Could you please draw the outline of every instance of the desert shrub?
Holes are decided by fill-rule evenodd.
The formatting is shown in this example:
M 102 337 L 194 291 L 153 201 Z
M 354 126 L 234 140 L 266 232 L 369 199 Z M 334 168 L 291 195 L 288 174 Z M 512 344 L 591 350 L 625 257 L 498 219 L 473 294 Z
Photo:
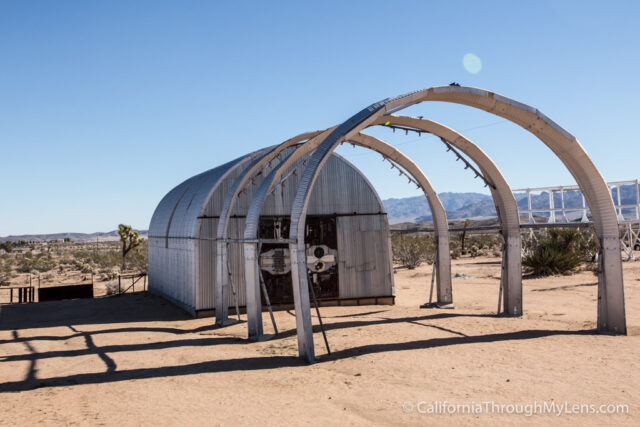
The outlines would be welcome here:
M 546 231 L 535 233 L 523 239 L 524 258 L 522 262 L 524 266 L 536 275 L 570 274 L 574 271 L 583 263 L 593 262 L 596 256 L 597 246 L 592 232 L 573 229 L 550 229 Z
M 116 250 L 98 251 L 90 249 L 81 249 L 73 252 L 73 264 L 76 269 L 85 273 L 88 273 L 92 271 L 82 271 L 83 268 L 87 269 L 84 265 L 90 265 L 92 270 L 99 268 L 116 268 L 120 266 L 122 260 L 120 252 Z
M 392 238 L 392 251 L 394 261 L 409 269 L 414 269 L 419 266 L 423 261 L 432 262 L 435 249 L 434 240 L 425 236 L 396 234 Z
M 33 260 L 29 258 L 23 258 L 19 260 L 16 267 L 16 271 L 20 273 L 28 273 L 32 271 L 33 269 Z
M 480 249 L 477 245 L 474 244 L 469 248 L 468 253 L 469 253 L 471 257 L 475 257 L 484 255 L 484 251 Z
M 11 279 L 15 276 L 13 273 L 13 259 L 8 256 L 0 256 L 0 285 L 9 285 Z
M 483 256 L 501 249 L 503 242 L 501 234 L 497 233 L 486 233 L 472 234 L 468 231 L 464 232 L 452 233 L 452 237 L 450 241 L 450 249 L 452 258 L 455 259 L 463 255 L 469 255 L 472 257 Z M 464 240 L 462 235 L 466 235 Z M 465 242 L 463 249 L 463 241 Z M 455 234 L 457 237 L 453 237 Z
M 117 282 L 110 282 L 106 284 L 106 295 L 113 295 L 118 294 L 118 286 Z
M 94 271 L 94 267 L 90 264 L 82 264 L 81 268 L 79 269 L 80 271 L 81 272 L 86 274 L 91 273 Z
M 477 246 L 478 250 L 488 250 L 490 251 L 501 247 L 503 242 L 501 235 L 498 233 L 475 234 L 471 236 L 467 239 L 471 245 Z
M 142 273 L 147 273 L 148 269 L 148 244 L 147 240 L 143 240 L 141 244 L 130 252 L 127 257 L 127 264 L 128 268 L 138 271 Z
M 450 255 L 451 259 L 457 259 L 462 255 L 461 244 L 459 240 L 450 240 Z
M 41 253 L 34 256 L 31 252 L 27 252 L 23 258 L 19 260 L 16 270 L 21 273 L 40 272 L 44 272 L 52 270 L 56 265 L 55 261 L 50 254 L 46 254 Z
M 103 269 L 99 270 L 99 275 L 100 273 L 101 280 L 112 280 L 117 278 L 119 274 L 119 270 L 114 268 L 110 268 L 112 269 Z

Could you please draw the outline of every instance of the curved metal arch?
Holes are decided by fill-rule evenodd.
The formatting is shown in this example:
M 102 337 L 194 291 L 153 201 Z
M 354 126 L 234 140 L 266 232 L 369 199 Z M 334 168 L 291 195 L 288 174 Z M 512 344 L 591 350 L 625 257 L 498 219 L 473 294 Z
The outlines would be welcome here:
M 298 336 L 299 355 L 310 362 L 314 361 L 313 337 L 311 327 L 309 301 L 304 248 L 304 225 L 309 197 L 318 174 L 331 153 L 342 140 L 348 139 L 384 114 L 388 115 L 414 104 L 426 101 L 439 101 L 463 104 L 495 114 L 521 126 L 535 135 L 559 157 L 575 178 L 589 204 L 601 247 L 601 273 L 599 279 L 598 330 L 621 334 L 626 334 L 622 269 L 619 244 L 617 216 L 606 183 L 576 138 L 536 109 L 497 94 L 480 89 L 456 86 L 446 86 L 424 89 L 381 101 L 362 110 L 337 127 L 313 153 L 301 178 L 292 208 L 290 232 L 290 251 Z
M 517 203 L 509 186 L 499 169 L 487 154 L 471 141 L 455 131 L 439 123 L 430 120 L 404 116 L 389 115 L 378 118 L 374 123 L 380 125 L 394 125 L 405 126 L 430 133 L 445 140 L 464 153 L 477 164 L 483 174 L 496 188 L 490 188 L 501 226 L 506 247 L 503 252 L 505 270 L 501 272 L 504 294 L 503 305 L 505 314 L 517 316 L 522 315 L 522 291 L 521 238 Z
M 254 194 L 246 216 L 244 232 L 244 240 L 243 247 L 245 271 L 246 305 L 249 338 L 259 338 L 262 334 L 262 307 L 259 280 L 259 276 L 257 232 L 259 223 L 259 215 L 263 204 L 266 199 L 275 180 L 291 167 L 305 154 L 309 151 L 313 151 L 336 127 L 335 126 L 316 135 L 304 144 L 298 147 L 277 165 L 264 179 Z M 305 146 L 306 151 L 300 149 Z
M 437 248 L 436 276 L 437 280 L 437 301 L 439 305 L 448 305 L 453 303 L 452 294 L 448 222 L 445 209 L 436 192 L 428 179 L 419 166 L 407 156 L 389 144 L 370 135 L 358 133 L 345 142 L 352 143 L 361 147 L 370 149 L 392 160 L 402 167 L 417 181 L 425 195 L 432 214 Z
M 228 229 L 229 219 L 234 206 L 242 190 L 252 176 L 256 173 L 268 162 L 270 162 L 286 149 L 296 145 L 303 141 L 306 141 L 324 132 L 319 130 L 301 134 L 287 140 L 278 145 L 273 147 L 262 155 L 255 158 L 243 171 L 236 179 L 227 192 L 220 212 L 216 235 L 217 245 L 216 262 L 215 298 L 216 318 L 215 323 L 218 325 L 224 325 L 228 319 L 228 305 L 224 303 L 229 288 L 228 278 L 227 259 L 228 255 L 227 251 Z
M 262 312 L 259 281 L 258 248 L 257 243 L 253 242 L 257 239 L 257 230 L 261 209 L 276 179 L 291 167 L 301 158 L 315 149 L 315 144 L 305 144 L 299 147 L 284 160 L 263 180 L 260 187 L 255 194 L 247 214 L 244 236 L 245 281 L 247 300 L 247 314 L 249 338 L 258 339 L 262 334 Z M 346 141 L 373 150 L 393 160 L 403 167 L 419 183 L 423 190 L 430 206 L 434 220 L 438 250 L 437 274 L 438 280 L 438 303 L 444 305 L 452 303 L 451 276 L 448 229 L 446 215 L 444 208 L 432 186 L 420 168 L 402 153 L 390 145 L 368 135 L 359 134 Z M 335 127 L 317 137 L 317 146 Z
M 469 140 L 448 127 L 429 120 L 402 116 L 384 116 L 371 125 L 389 124 L 407 126 L 433 134 L 446 140 L 469 156 L 496 187 L 491 189 L 503 231 L 506 247 L 503 255 L 505 259 L 505 271 L 502 272 L 504 293 L 504 312 L 513 315 L 520 315 L 522 311 L 521 242 L 517 207 L 515 199 L 505 179 L 491 159 L 479 148 Z M 446 215 L 436 193 L 420 169 L 409 159 L 393 147 L 368 135 L 358 133 L 349 141 L 378 152 L 403 165 L 422 186 L 433 213 L 435 229 L 439 247 L 438 278 L 443 277 L 438 282 L 438 303 L 443 304 L 452 303 L 448 230 Z M 255 198 L 247 216 L 247 222 L 253 224 L 253 228 L 248 225 L 245 228 L 245 240 L 257 239 L 257 224 L 264 199 Z M 247 302 L 250 338 L 255 338 L 261 335 L 261 306 Z M 286 159 L 281 166 L 282 170 L 272 172 L 273 176 L 267 177 L 262 184 L 265 188 L 257 191 L 266 196 L 279 175 L 309 150 L 300 146 L 298 155 L 293 159 Z M 248 292 L 256 292 L 255 301 L 260 301 L 258 285 L 253 277 L 258 268 L 245 261 L 246 277 L 251 279 L 245 283 Z M 245 259 L 257 259 L 252 243 L 246 243 Z

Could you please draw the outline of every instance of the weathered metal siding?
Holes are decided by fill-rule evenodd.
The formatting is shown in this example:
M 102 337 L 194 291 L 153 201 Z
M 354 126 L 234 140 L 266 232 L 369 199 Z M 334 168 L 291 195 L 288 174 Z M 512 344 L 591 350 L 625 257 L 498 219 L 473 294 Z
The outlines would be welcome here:
M 188 179 L 169 192 L 162 200 L 153 215 L 149 231 L 149 290 L 171 300 L 191 313 L 215 308 L 215 283 L 216 235 L 218 219 L 224 198 L 231 184 L 251 160 L 249 155 Z M 384 211 L 383 205 L 367 179 L 352 165 L 338 155 L 333 155 L 320 175 L 311 197 L 309 215 L 330 214 L 375 214 Z M 267 199 L 261 215 L 289 216 L 301 172 L 304 167 L 301 161 L 295 166 L 297 173 L 289 176 Z M 243 238 L 245 216 L 255 191 L 277 162 L 265 169 L 239 198 L 231 214 L 239 217 L 231 219 L 229 225 L 229 237 L 234 240 Z M 230 265 L 239 305 L 245 306 L 244 269 L 244 259 L 241 244 L 229 243 Z M 386 289 L 369 290 L 357 296 L 352 292 L 339 297 L 390 295 L 391 280 L 376 277 L 385 269 L 380 268 L 374 273 L 358 273 L 369 283 L 386 283 Z M 369 245 L 370 252 L 376 247 L 381 248 L 381 244 Z M 228 305 L 233 307 L 234 301 L 230 295 Z M 284 151 L 282 156 L 286 156 L 293 148 Z M 385 233 L 382 245 L 388 244 Z M 390 269 L 390 260 L 387 254 L 386 261 Z
M 184 194 L 186 190 L 193 182 L 196 177 L 192 177 L 175 187 L 166 195 L 163 198 L 156 208 L 152 216 L 148 232 L 150 236 L 161 238 L 165 238 L 169 222 L 176 206 Z
M 309 215 L 333 214 L 376 213 L 384 211 L 381 201 L 367 179 L 352 165 L 340 156 L 334 154 L 328 161 L 320 176 L 311 196 Z M 301 172 L 304 168 L 301 161 L 296 164 L 296 174 L 288 177 L 282 186 L 277 187 L 264 203 L 261 215 L 289 216 Z M 204 211 L 204 216 L 217 217 L 221 210 L 226 193 L 233 181 L 241 172 L 241 168 L 237 168 L 229 173 L 225 179 L 211 196 L 206 204 Z M 274 167 L 268 167 L 245 190 L 239 197 L 230 215 L 245 216 L 255 192 L 264 178 Z M 282 197 L 281 202 L 275 197 L 275 191 L 279 191 Z M 291 149 L 284 151 L 282 157 L 286 157 Z
M 197 240 L 198 253 L 198 280 L 196 306 L 196 310 L 207 310 L 215 307 L 215 261 L 217 253 L 217 246 L 214 237 L 207 238 L 203 236 L 215 236 L 219 218 L 200 218 L 200 232 L 201 238 Z M 246 301 L 246 291 L 244 285 L 244 260 L 240 243 L 230 242 L 229 247 L 229 264 L 232 274 L 233 284 L 237 293 L 239 306 L 244 306 Z M 241 239 L 244 231 L 244 218 L 231 218 L 229 225 L 229 239 Z M 228 306 L 235 306 L 231 294 L 227 302 Z
M 362 216 L 346 216 L 338 217 L 337 225 L 338 239 L 338 260 L 339 290 L 340 298 L 375 297 L 390 296 L 394 293 L 392 268 L 389 254 L 389 231 L 386 215 L 364 215 Z
M 195 272 L 196 252 L 194 239 L 171 239 L 170 248 L 165 247 L 165 238 L 149 237 L 149 291 L 161 295 L 179 305 L 191 313 L 195 313 L 195 295 L 196 287 Z
M 171 300 L 191 313 L 195 313 L 197 305 L 196 299 L 197 291 L 197 256 L 196 227 L 200 210 L 210 193 L 229 171 L 242 166 L 250 156 L 244 156 L 193 177 L 178 185 L 163 198 L 153 214 L 149 229 L 149 291 L 159 294 Z

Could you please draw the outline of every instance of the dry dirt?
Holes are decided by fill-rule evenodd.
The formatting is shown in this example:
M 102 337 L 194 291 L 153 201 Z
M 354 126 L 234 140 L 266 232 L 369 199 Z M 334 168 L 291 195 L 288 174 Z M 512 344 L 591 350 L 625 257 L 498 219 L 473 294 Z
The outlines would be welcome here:
M 588 271 L 571 276 L 524 280 L 524 315 L 521 319 L 496 317 L 500 262 L 495 257 L 454 260 L 453 271 L 470 277 L 454 279 L 455 310 L 419 309 L 426 300 L 430 266 L 396 272 L 396 306 L 322 307 L 332 354 L 328 356 L 319 330 L 315 335 L 317 363 L 310 366 L 296 359 L 295 317 L 287 311 L 275 313 L 280 335 L 269 342 L 246 342 L 246 322 L 214 330 L 211 318 L 193 319 L 160 298 L 145 294 L 62 302 L 0 307 L 0 423 L 8 425 L 43 424 L 173 425 L 294 424 L 366 425 L 373 424 L 518 424 L 640 425 L 640 262 L 624 262 L 628 337 L 595 334 L 597 278 Z M 532 415 L 497 413 L 502 411 L 540 409 L 553 403 L 558 407 L 565 404 L 616 404 L 630 405 L 628 414 L 609 415 L 597 414 Z M 465 414 L 427 414 L 430 409 L 449 410 L 441 402 L 467 405 Z M 264 315 L 265 331 L 272 331 L 268 316 Z

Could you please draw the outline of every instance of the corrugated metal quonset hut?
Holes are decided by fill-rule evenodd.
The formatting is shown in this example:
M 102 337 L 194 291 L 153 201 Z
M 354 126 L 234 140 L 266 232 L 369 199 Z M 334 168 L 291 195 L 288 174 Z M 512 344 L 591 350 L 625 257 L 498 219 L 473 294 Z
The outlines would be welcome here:
M 381 201 L 371 184 L 359 170 L 340 156 L 333 154 L 322 171 L 311 195 L 306 223 L 308 266 L 316 295 L 321 304 L 394 304 L 394 290 L 388 220 Z M 226 195 L 233 182 L 250 165 L 251 155 L 247 155 L 195 176 L 178 185 L 163 198 L 153 214 L 149 229 L 149 290 L 171 301 L 196 317 L 215 314 L 216 234 L 220 213 Z M 304 164 L 300 161 L 293 166 L 297 173 L 290 173 L 267 198 L 261 212 L 258 237 L 269 241 L 288 236 L 289 215 Z M 287 244 L 271 243 L 260 245 L 260 268 L 273 306 L 293 306 L 293 297 Z M 228 236 L 230 240 L 243 238 L 246 215 L 254 194 L 262 181 L 277 164 L 272 164 L 256 176 L 240 195 L 231 213 Z M 241 243 L 231 242 L 228 247 L 231 276 L 238 295 L 239 307 L 245 307 L 244 261 Z M 234 302 L 230 296 L 225 304 L 233 308 Z M 282 153 L 283 158 L 293 149 L 289 148 Z

